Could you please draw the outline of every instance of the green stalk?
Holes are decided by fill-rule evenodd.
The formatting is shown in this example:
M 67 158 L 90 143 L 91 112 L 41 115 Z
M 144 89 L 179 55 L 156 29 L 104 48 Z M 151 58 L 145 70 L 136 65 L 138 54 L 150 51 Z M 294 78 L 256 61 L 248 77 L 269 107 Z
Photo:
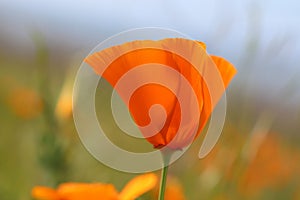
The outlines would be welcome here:
M 164 200 L 164 198 L 166 187 L 167 177 L 168 171 L 168 167 L 171 155 L 172 155 L 172 153 L 168 151 L 161 151 L 163 160 L 163 166 L 161 175 L 160 186 L 159 195 L 158 200 Z

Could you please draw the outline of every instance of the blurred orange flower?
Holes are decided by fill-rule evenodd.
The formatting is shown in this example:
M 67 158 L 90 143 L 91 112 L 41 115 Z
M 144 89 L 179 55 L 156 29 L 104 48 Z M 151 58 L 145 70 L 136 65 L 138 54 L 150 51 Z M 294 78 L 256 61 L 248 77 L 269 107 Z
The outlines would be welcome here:
M 128 107 L 133 118 L 137 125 L 141 127 L 145 127 L 151 123 L 155 123 L 150 132 L 140 129 L 143 134 L 152 145 L 156 148 L 161 148 L 167 145 L 172 149 L 181 149 L 191 143 L 204 127 L 215 105 L 221 96 L 236 72 L 234 66 L 223 58 L 215 56 L 209 56 L 206 52 L 204 43 L 178 38 L 155 41 L 149 40 L 135 41 L 112 47 L 88 56 L 85 60 L 98 74 L 102 76 L 114 87 L 116 86 L 121 77 L 131 70 L 136 69 L 140 66 L 149 64 L 154 65 L 152 69 L 156 66 L 166 66 L 182 75 L 182 77 L 175 75 L 170 75 L 165 68 L 161 68 L 157 71 L 143 71 L 133 77 L 130 81 L 135 81 L 139 83 L 145 80 L 153 80 L 154 77 L 160 80 L 167 80 L 177 88 L 176 94 L 166 87 L 160 84 L 153 82 L 145 84 L 137 89 L 130 97 L 130 101 L 126 102 L 126 92 L 131 85 L 126 83 L 124 90 L 115 88 Z M 184 99 L 190 100 L 192 96 L 192 92 L 181 83 L 186 79 L 197 97 L 198 106 L 191 101 L 186 108 L 182 108 L 184 112 L 188 109 L 188 117 L 182 118 L 182 112 L 180 103 L 178 99 L 178 95 L 182 95 Z M 149 110 L 154 104 L 158 104 L 164 107 L 166 116 L 165 124 L 159 119 L 162 113 L 156 113 L 153 115 L 155 119 L 149 117 Z M 207 84 L 216 84 L 218 78 L 222 78 L 224 88 L 219 88 L 215 85 L 214 89 L 217 94 L 216 98 L 211 100 L 211 94 Z M 169 50 L 169 47 L 174 48 L 185 55 L 200 66 L 195 66 L 180 55 Z M 215 65 L 218 73 L 213 75 L 211 73 Z M 179 126 L 185 127 L 178 135 Z M 201 69 L 201 75 L 195 67 Z M 211 83 L 205 83 L 208 79 Z M 200 110 L 197 114 L 197 106 Z M 197 119 L 200 114 L 200 120 Z M 156 134 L 153 135 L 154 130 Z
M 182 186 L 177 179 L 170 177 L 169 177 L 167 186 L 166 187 L 165 196 L 165 200 L 184 200 L 187 198 L 185 198 Z
M 35 199 L 42 200 L 100 200 L 133 200 L 140 196 L 144 193 L 154 188 L 157 183 L 157 178 L 155 174 L 150 173 L 138 176 L 128 182 L 121 192 L 119 194 L 112 184 L 94 183 L 65 183 L 60 185 L 56 190 L 46 187 L 38 186 L 34 187 L 32 191 L 32 195 Z
M 38 116 L 42 111 L 44 106 L 42 98 L 37 93 L 37 92 L 29 88 L 19 87 L 21 88 L 16 88 L 14 89 L 8 94 L 7 101 L 8 104 L 13 113 L 17 115 L 19 117 L 25 119 L 31 119 Z
M 184 200 L 186 199 L 184 193 L 182 186 L 178 180 L 174 177 L 172 176 L 168 176 L 168 185 L 167 183 L 166 188 L 164 200 Z M 157 198 L 159 192 L 159 188 L 157 187 L 155 191 L 154 196 Z
M 294 171 L 293 163 L 291 163 L 291 159 L 289 153 L 284 149 L 280 143 L 279 138 L 272 134 L 268 134 L 259 147 L 255 156 L 250 162 L 245 172 L 241 178 L 240 187 L 241 192 L 248 195 L 255 194 L 259 193 L 262 189 L 273 187 L 280 186 L 287 183 L 291 178 Z

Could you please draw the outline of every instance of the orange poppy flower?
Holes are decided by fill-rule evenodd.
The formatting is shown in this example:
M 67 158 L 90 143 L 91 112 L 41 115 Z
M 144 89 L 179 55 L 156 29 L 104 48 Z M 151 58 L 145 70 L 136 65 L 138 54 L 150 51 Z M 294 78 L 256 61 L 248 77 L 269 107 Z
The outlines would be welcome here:
M 234 66 L 223 58 L 215 56 L 209 56 L 206 52 L 204 43 L 178 38 L 155 41 L 149 40 L 129 42 L 118 46 L 114 46 L 88 56 L 85 60 L 95 71 L 109 82 L 116 90 L 127 106 L 134 120 L 147 140 L 156 148 L 160 148 L 167 146 L 172 149 L 181 149 L 191 143 L 204 127 L 209 118 L 214 107 L 236 72 Z M 124 76 L 137 72 L 128 78 L 129 82 L 122 84 L 118 83 Z M 152 109 L 152 106 L 158 104 L 164 107 L 164 111 Z M 218 88 L 216 82 L 222 82 L 222 88 Z M 197 105 L 191 100 L 196 96 Z M 213 88 L 215 95 L 212 95 L 210 88 Z M 130 94 L 132 87 L 135 87 L 135 91 Z M 217 74 L 211 74 L 216 68 Z M 189 84 L 189 88 L 184 84 L 186 81 Z M 161 119 L 164 114 L 166 119 Z M 183 106 L 182 102 L 188 102 Z M 142 65 L 144 69 L 140 68 Z M 128 101 L 129 92 L 130 96 Z
M 94 183 L 65 183 L 60 185 L 57 190 L 52 189 L 47 187 L 38 186 L 33 188 L 32 192 L 32 196 L 36 199 L 41 200 L 100 200 L 133 200 L 140 196 L 144 193 L 154 188 L 157 182 L 157 176 L 151 173 L 138 176 L 131 180 L 127 184 L 119 194 L 112 184 Z
M 279 137 L 272 133 L 268 133 L 268 135 L 263 140 L 257 148 L 255 153 L 253 159 L 250 160 L 249 164 L 245 170 L 244 174 L 240 177 L 240 181 L 239 190 L 244 194 L 248 196 L 257 195 L 265 189 L 275 188 L 278 187 L 282 187 L 288 183 L 294 177 L 295 173 L 293 164 L 291 156 L 291 152 L 286 151 L 283 146 Z M 255 140 L 259 139 L 255 137 L 253 143 L 259 142 Z M 261 134 L 257 132 L 258 138 Z
M 13 112 L 14 113 L 19 117 L 23 119 L 32 119 L 36 117 L 43 111 L 44 105 L 43 101 L 40 95 L 35 91 L 29 88 L 28 88 L 19 87 L 12 90 L 7 99 L 8 104 Z

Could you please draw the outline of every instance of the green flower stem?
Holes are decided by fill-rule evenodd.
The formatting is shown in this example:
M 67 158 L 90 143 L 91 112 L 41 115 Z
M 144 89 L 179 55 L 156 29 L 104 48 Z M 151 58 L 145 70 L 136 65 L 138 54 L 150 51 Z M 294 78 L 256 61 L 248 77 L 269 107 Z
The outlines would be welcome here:
M 172 155 L 172 152 L 166 151 L 161 151 L 163 160 L 163 166 L 161 176 L 160 185 L 159 196 L 158 200 L 164 200 L 164 198 L 166 187 L 167 177 L 168 171 L 168 167 L 171 155 Z

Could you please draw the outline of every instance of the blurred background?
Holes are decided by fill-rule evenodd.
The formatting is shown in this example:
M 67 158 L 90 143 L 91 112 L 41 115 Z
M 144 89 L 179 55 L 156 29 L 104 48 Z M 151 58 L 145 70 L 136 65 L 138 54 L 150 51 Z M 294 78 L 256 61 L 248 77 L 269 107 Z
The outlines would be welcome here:
M 10 1 L 0 0 L 0 169 L 0 200 L 30 200 L 31 188 L 36 185 L 55 187 L 59 183 L 72 181 L 113 183 L 119 191 L 134 175 L 123 173 L 110 169 L 94 159 L 81 144 L 75 129 L 72 117 L 72 88 L 76 72 L 85 56 L 101 41 L 124 30 L 151 26 L 174 29 L 206 43 L 208 53 L 222 56 L 231 61 L 238 69 L 238 73 L 228 89 L 227 96 L 228 103 L 227 116 L 223 133 L 216 147 L 206 158 L 199 160 L 197 156 L 202 138 L 198 139 L 186 154 L 170 167 L 169 187 L 169 199 L 212 199 L 216 200 L 235 199 L 300 199 L 300 68 L 299 64 L 300 52 L 300 2 L 293 0 L 280 1 L 236 0 L 189 1 L 159 0 L 125 0 L 121 1 L 113 0 L 76 0 L 54 1 L 18 0 Z M 155 189 L 145 195 L 140 199 L 152 199 L 158 194 Z M 113 141 L 126 147 L 126 142 L 115 137 Z M 109 92 L 108 87 L 106 92 L 98 94 L 98 98 L 105 98 Z

